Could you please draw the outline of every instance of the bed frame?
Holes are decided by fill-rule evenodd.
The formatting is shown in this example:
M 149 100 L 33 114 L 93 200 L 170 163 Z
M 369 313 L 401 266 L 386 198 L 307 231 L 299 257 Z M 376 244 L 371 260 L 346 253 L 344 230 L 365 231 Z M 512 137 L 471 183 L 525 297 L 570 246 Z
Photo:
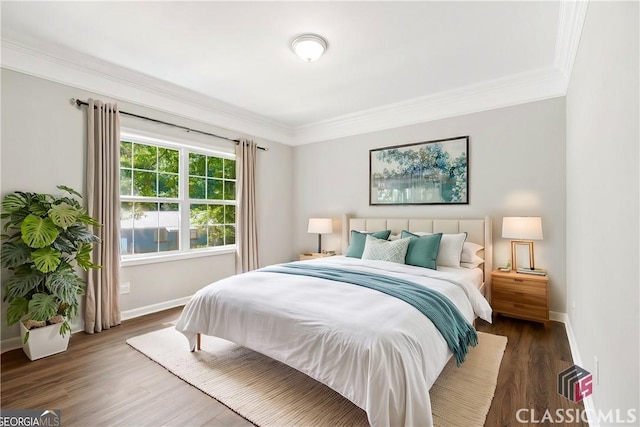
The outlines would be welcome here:
M 346 253 L 350 238 L 351 230 L 370 232 L 385 230 L 391 230 L 391 235 L 400 234 L 404 229 L 410 232 L 455 233 L 467 232 L 466 240 L 483 246 L 484 250 L 477 254 L 485 260 L 483 265 L 484 283 L 480 290 L 486 298 L 490 298 L 490 285 L 492 266 L 492 224 L 491 219 L 488 215 L 483 219 L 438 219 L 416 218 L 401 219 L 393 218 L 364 218 L 354 217 L 345 213 L 342 218 L 342 240 L 341 244 L 342 254 Z

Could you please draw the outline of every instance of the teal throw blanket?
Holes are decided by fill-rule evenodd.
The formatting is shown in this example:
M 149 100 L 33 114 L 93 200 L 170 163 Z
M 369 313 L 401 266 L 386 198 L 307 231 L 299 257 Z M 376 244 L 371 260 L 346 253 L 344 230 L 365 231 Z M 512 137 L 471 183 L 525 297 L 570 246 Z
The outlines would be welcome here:
M 477 333 L 474 327 L 469 324 L 457 308 L 448 298 L 436 291 L 427 288 L 407 280 L 364 272 L 332 267 L 312 265 L 304 263 L 288 263 L 264 268 L 257 271 L 308 276 L 342 282 L 370 288 L 397 298 L 410 304 L 431 320 L 447 342 L 448 346 L 454 355 L 458 366 L 463 362 L 468 351 L 468 347 L 477 345 Z

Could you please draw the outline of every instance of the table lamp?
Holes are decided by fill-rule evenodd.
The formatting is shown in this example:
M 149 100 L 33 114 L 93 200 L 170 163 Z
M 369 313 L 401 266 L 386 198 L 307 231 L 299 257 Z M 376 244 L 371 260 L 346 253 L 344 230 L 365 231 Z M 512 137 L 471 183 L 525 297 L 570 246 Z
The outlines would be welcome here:
M 502 237 L 505 238 L 517 239 L 511 241 L 511 249 L 512 269 L 517 270 L 516 245 L 525 245 L 529 247 L 529 265 L 531 270 L 535 270 L 534 255 L 534 244 L 533 240 L 542 240 L 543 237 L 541 221 L 541 217 L 504 217 L 502 227 Z
M 310 218 L 308 224 L 308 233 L 318 233 L 318 253 L 322 253 L 321 250 L 321 234 L 329 234 L 333 232 L 332 222 L 332 218 Z

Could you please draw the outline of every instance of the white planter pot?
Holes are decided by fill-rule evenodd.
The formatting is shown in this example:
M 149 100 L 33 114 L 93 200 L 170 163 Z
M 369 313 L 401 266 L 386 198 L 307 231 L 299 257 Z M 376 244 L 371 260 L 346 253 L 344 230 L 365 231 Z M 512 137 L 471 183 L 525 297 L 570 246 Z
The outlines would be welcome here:
M 70 333 L 65 334 L 64 336 L 60 335 L 60 328 L 63 323 L 50 325 L 44 327 L 27 330 L 22 322 L 19 322 L 21 331 L 21 337 L 23 350 L 30 360 L 35 360 L 55 354 L 66 351 L 69 343 Z M 24 344 L 24 336 L 29 331 L 29 340 Z

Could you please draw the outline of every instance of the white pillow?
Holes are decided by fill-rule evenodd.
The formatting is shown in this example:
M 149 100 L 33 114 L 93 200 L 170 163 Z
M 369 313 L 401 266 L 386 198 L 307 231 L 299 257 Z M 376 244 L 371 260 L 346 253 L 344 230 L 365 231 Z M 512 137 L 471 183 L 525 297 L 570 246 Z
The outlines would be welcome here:
M 479 267 L 484 261 L 480 262 L 476 262 L 472 263 L 462 262 L 460 263 L 460 267 L 468 269 L 473 269 Z
M 466 232 L 457 234 L 443 234 L 441 241 L 437 259 L 436 260 L 437 265 L 453 267 L 460 267 L 460 262 L 463 245 L 467 236 Z
M 471 242 L 467 242 L 465 241 L 463 245 L 460 262 L 463 263 L 471 263 L 475 264 L 484 262 L 483 258 L 479 257 L 476 253 L 485 248 L 484 247 L 475 243 Z
M 364 250 L 362 255 L 362 259 L 369 260 L 381 260 L 404 264 L 410 238 L 406 238 L 392 241 L 388 241 L 374 238 L 367 234 Z
M 463 248 L 467 235 L 466 231 L 465 233 L 451 234 L 443 234 L 440 244 L 438 255 L 436 260 L 436 264 L 442 266 L 455 267 L 459 268 L 460 266 L 461 256 Z M 414 234 L 419 236 L 430 235 L 434 233 L 426 232 L 411 232 Z

